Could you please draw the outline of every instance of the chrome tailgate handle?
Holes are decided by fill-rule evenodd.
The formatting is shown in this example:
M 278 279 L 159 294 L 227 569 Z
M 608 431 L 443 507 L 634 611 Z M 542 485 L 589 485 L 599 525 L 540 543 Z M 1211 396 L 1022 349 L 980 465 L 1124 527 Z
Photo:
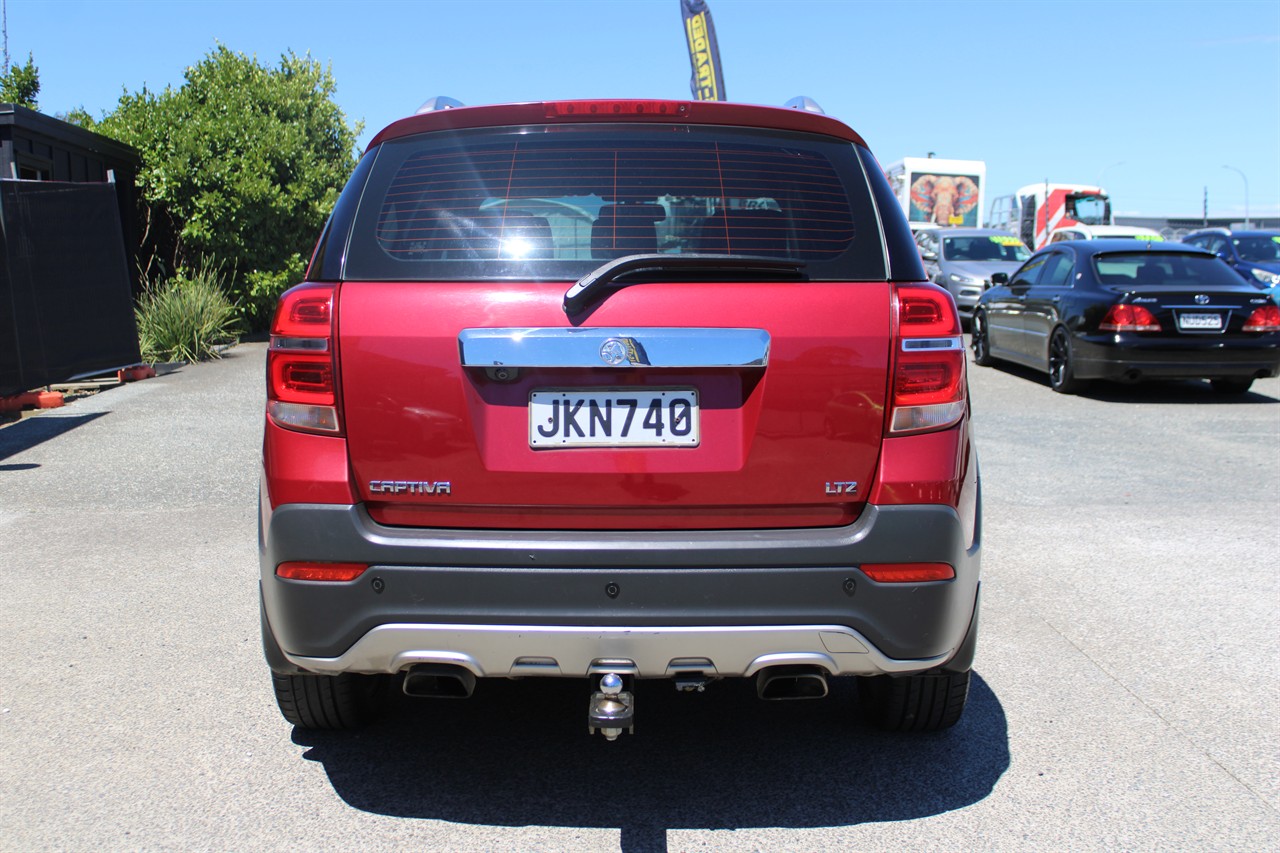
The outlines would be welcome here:
M 603 327 L 599 328 L 513 328 L 465 329 L 458 336 L 461 364 L 465 367 L 573 368 L 630 367 L 642 366 L 660 368 L 734 368 L 767 366 L 770 346 L 770 335 L 766 330 L 745 328 L 655 328 Z

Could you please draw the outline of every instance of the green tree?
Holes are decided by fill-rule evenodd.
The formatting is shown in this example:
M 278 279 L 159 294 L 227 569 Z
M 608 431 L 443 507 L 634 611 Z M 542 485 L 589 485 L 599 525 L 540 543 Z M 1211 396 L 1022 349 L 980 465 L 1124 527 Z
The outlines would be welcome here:
M 55 118 L 80 127 L 87 130 L 95 130 L 97 122 L 89 112 L 82 105 L 73 108 L 64 113 L 56 113 Z
M 196 258 L 206 258 L 228 272 L 233 296 L 252 325 L 261 324 L 277 294 L 296 279 L 342 186 L 355 165 L 354 144 L 361 127 L 349 125 L 332 97 L 336 87 L 330 69 L 306 56 L 284 53 L 277 68 L 264 67 L 256 59 L 218 45 L 199 63 L 187 69 L 183 86 L 156 93 L 147 89 L 123 94 L 115 108 L 94 129 L 139 149 L 143 162 L 138 177 L 141 212 L 141 264 L 146 277 L 162 277 L 192 267 Z
M 6 69 L 0 76 L 0 102 L 14 104 L 34 109 L 38 109 L 37 98 L 40 88 L 38 68 L 34 64 L 32 56 L 29 52 L 28 60 L 25 66 L 13 66 Z

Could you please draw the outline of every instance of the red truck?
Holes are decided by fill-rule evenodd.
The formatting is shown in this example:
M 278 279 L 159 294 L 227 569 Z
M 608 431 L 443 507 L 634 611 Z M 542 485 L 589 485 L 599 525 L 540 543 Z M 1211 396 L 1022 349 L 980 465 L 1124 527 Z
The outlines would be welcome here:
M 393 686 L 412 696 L 468 698 L 486 678 L 590 678 L 588 727 L 611 738 L 632 728 L 639 689 L 663 681 L 695 694 L 726 678 L 754 678 L 761 699 L 823 698 L 831 678 L 857 678 L 859 707 L 876 726 L 926 731 L 953 725 L 965 706 L 978 626 L 980 499 L 960 323 L 951 296 L 926 280 L 904 215 L 863 139 L 841 122 L 811 111 L 723 103 L 633 100 L 548 102 L 432 110 L 395 122 L 376 135 L 354 171 L 319 239 L 304 282 L 282 296 L 271 331 L 260 509 L 261 600 L 264 648 L 282 715 L 299 728 L 349 728 L 372 720 Z

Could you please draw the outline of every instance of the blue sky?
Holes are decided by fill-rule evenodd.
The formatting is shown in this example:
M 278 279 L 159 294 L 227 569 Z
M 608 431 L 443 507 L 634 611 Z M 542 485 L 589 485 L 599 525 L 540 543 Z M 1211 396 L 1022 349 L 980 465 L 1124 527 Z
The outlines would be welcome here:
M 1119 215 L 1199 216 L 1206 186 L 1210 216 L 1244 216 L 1246 181 L 1250 216 L 1280 216 L 1280 4 L 1277 0 L 1006 2 L 855 2 L 848 0 L 710 0 L 730 100 L 777 105 L 803 93 L 861 133 L 884 166 L 907 155 L 985 160 L 989 198 L 1038 181 L 1103 183 Z M 6 0 L 9 54 L 19 64 L 31 53 L 41 73 L 40 110 L 53 115 L 81 105 L 96 117 L 113 109 L 122 91 L 181 85 L 185 69 L 220 43 L 272 65 L 289 48 L 330 64 L 339 88 L 335 97 L 351 121 L 364 121 L 361 146 L 380 128 L 438 93 L 472 104 L 564 98 L 618 97 L 689 98 L 689 70 L 677 0 L 555 0 L 416 2 L 309 0 L 147 0 Z

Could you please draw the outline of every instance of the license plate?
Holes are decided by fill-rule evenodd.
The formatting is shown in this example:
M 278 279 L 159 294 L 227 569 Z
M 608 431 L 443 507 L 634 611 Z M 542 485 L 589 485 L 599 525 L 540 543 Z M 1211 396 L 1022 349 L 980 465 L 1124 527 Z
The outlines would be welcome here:
M 696 388 L 673 388 L 669 389 L 558 389 L 531 392 L 529 403 L 529 444 L 535 448 L 564 447 L 631 447 L 662 446 L 695 447 L 700 443 L 699 403 Z
M 1178 316 L 1179 329 L 1196 330 L 1218 330 L 1222 328 L 1222 315 L 1215 313 L 1183 313 Z

